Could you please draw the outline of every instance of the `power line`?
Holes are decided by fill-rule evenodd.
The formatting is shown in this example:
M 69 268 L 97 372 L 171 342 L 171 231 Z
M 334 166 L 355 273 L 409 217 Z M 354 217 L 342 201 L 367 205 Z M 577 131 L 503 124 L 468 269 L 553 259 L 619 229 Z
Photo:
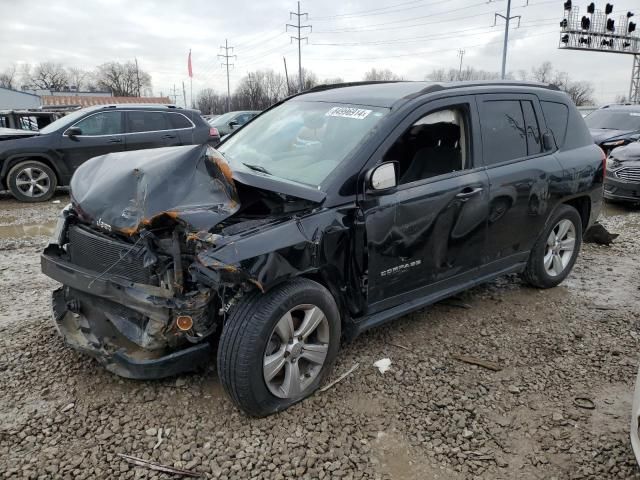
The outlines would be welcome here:
M 497 41 L 478 43 L 480 44 L 456 46 L 451 48 L 419 51 L 405 54 L 396 54 L 384 56 L 370 57 L 351 57 L 347 58 L 333 57 L 329 58 L 325 57 L 311 57 L 315 60 L 347 61 L 366 60 L 376 60 L 403 57 L 413 57 L 424 54 L 447 52 L 461 48 L 470 49 L 503 42 L 503 39 Z M 544 35 L 548 35 L 553 33 L 557 34 L 557 29 L 555 30 L 542 32 L 529 35 L 525 38 L 529 38 Z
M 222 66 L 226 66 L 227 82 L 227 111 L 230 111 L 230 90 L 229 69 L 229 65 L 230 67 L 229 60 L 231 58 L 237 58 L 237 55 L 229 55 L 229 50 L 233 51 L 233 47 L 228 47 L 228 41 L 229 40 L 225 39 L 225 46 L 221 46 L 220 48 L 225 50 L 225 54 L 218 54 L 218 57 L 226 59 L 223 64 L 222 62 Z
M 387 10 L 396 7 L 408 4 L 420 3 L 426 0 L 412 0 L 410 1 L 404 2 L 397 4 L 379 8 L 341 14 L 326 16 L 312 17 L 312 20 L 316 21 L 317 20 L 321 20 L 346 17 L 354 15 L 366 14 L 366 13 L 378 11 L 383 10 Z
M 442 0 L 438 0 L 424 5 L 420 5 L 409 7 L 401 8 L 393 10 L 388 10 L 380 12 L 372 13 L 358 14 L 354 14 L 340 18 L 350 20 L 354 18 L 366 17 L 373 16 L 385 15 L 412 10 L 423 8 L 428 6 L 442 4 Z M 312 20 L 316 21 L 333 21 L 330 19 L 322 19 L 318 20 L 315 16 Z
M 292 36 L 290 41 L 297 40 L 298 42 L 299 73 L 299 92 L 303 92 L 303 82 L 301 60 L 301 41 L 306 39 L 308 43 L 308 37 L 302 37 L 300 32 L 308 27 L 310 34 L 312 31 L 312 25 L 301 25 L 301 17 L 304 15 L 308 22 L 308 13 L 300 13 L 300 3 L 298 0 L 297 5 L 297 13 L 293 12 L 290 12 L 290 20 L 293 16 L 297 16 L 297 25 L 290 24 L 286 24 L 286 31 L 290 27 L 297 29 L 297 36 Z

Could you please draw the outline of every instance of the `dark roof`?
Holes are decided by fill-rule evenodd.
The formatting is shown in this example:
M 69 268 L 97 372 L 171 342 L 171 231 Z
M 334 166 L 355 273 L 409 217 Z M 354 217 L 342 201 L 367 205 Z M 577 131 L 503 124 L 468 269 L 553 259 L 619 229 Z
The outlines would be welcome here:
M 383 107 L 390 107 L 400 100 L 408 97 L 412 97 L 421 94 L 447 89 L 470 87 L 509 86 L 513 87 L 542 88 L 556 90 L 558 89 L 545 84 L 534 82 L 495 81 L 436 82 L 418 81 L 419 82 L 399 81 L 397 82 L 361 82 L 332 85 L 322 85 L 301 94 L 300 98 L 306 100 L 356 104 Z
M 0 89 L 22 94 L 36 97 L 40 97 L 38 95 L 11 88 L 4 87 L 0 87 Z
M 43 107 L 77 106 L 82 107 L 87 107 L 97 105 L 132 104 L 172 104 L 171 100 L 167 97 L 122 97 L 100 96 L 93 96 L 75 95 L 61 96 L 45 95 L 41 97 L 42 99 Z

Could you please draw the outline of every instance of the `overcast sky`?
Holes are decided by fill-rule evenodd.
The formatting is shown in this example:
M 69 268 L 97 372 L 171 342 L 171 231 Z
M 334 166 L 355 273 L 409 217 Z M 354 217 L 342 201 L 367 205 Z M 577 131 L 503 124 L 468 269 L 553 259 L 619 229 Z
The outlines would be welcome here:
M 171 0 L 0 0 L 0 71 L 11 64 L 36 63 L 49 60 L 87 69 L 110 60 L 125 61 L 137 58 L 140 66 L 151 74 L 154 93 L 167 95 L 175 84 L 179 89 L 185 80 L 188 94 L 187 55 L 192 48 L 194 97 L 204 86 L 226 91 L 226 76 L 216 56 L 227 38 L 237 56 L 231 74 L 231 89 L 246 72 L 267 68 L 283 72 L 283 55 L 287 60 L 290 75 L 297 71 L 297 44 L 290 43 L 290 33 L 285 33 L 285 23 L 296 23 L 289 19 L 289 11 L 298 8 L 294 0 Z M 494 28 L 494 12 L 506 14 L 507 0 L 307 0 L 301 3 L 302 11 L 310 13 L 307 23 L 314 27 L 302 49 L 302 66 L 313 71 L 321 78 L 341 77 L 347 81 L 361 80 L 364 72 L 373 67 L 388 68 L 410 80 L 422 80 L 433 68 L 457 68 L 459 62 L 458 49 L 465 49 L 463 64 L 491 71 L 500 71 L 504 28 L 501 18 Z M 547 60 L 576 80 L 589 80 L 594 84 L 597 101 L 612 101 L 618 93 L 628 95 L 632 64 L 631 55 L 558 50 L 559 22 L 563 17 L 562 0 L 531 0 L 526 8 L 524 0 L 512 0 L 512 15 L 522 15 L 522 27 L 511 30 L 507 66 L 508 71 L 528 70 Z M 635 8 L 640 18 L 640 5 L 637 0 L 614 1 L 615 17 Z

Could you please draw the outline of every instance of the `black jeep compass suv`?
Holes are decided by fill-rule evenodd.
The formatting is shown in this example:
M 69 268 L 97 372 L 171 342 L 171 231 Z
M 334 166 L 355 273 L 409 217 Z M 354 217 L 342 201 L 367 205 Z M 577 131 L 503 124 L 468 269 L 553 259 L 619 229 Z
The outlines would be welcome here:
M 108 153 L 171 146 L 202 144 L 209 142 L 217 143 L 219 137 L 202 118 L 198 111 L 179 108 L 172 106 L 147 104 L 143 105 L 127 104 L 90 107 L 76 111 L 53 122 L 29 137 L 0 141 L 0 190 L 8 189 L 16 199 L 26 202 L 46 201 L 53 196 L 56 186 L 67 186 L 75 170 L 84 162 L 92 157 Z
M 55 241 L 42 253 L 42 271 L 64 285 L 53 293 L 54 322 L 69 345 L 98 359 L 108 370 L 129 378 L 155 378 L 173 375 L 207 364 L 216 350 L 218 373 L 226 392 L 244 412 L 258 417 L 279 411 L 312 394 L 329 376 L 343 336 L 348 338 L 502 274 L 520 273 L 528 283 L 542 289 L 557 286 L 570 273 L 581 246 L 583 232 L 597 219 L 603 200 L 604 153 L 595 145 L 579 112 L 566 94 L 543 85 L 523 83 L 453 83 L 397 82 L 321 87 L 278 103 L 224 140 L 217 150 L 203 145 L 104 155 L 82 164 L 71 181 L 71 203 L 61 214 Z

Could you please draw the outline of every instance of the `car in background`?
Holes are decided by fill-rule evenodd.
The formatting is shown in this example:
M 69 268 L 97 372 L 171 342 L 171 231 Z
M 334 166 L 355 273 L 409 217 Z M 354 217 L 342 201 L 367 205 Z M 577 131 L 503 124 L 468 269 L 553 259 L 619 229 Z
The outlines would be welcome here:
M 39 111 L 23 110 L 4 110 L 0 112 L 0 128 L 5 128 L 32 131 L 38 131 L 64 115 L 62 112 Z
M 607 153 L 617 147 L 627 145 L 640 139 L 640 105 L 611 105 L 598 109 L 585 117 L 585 121 L 595 142 Z
M 578 110 L 583 117 L 585 117 L 595 111 L 599 108 L 595 106 L 581 106 L 576 108 L 578 109 Z
M 260 111 L 233 111 L 219 116 L 209 121 L 209 123 L 212 127 L 217 129 L 221 137 L 228 135 L 240 128 L 260 113 Z
M 607 160 L 607 174 L 605 179 L 604 192 L 604 198 L 610 200 L 631 203 L 640 203 L 640 141 L 627 144 L 627 145 L 613 149 L 610 153 Z
M 92 106 L 76 111 L 51 123 L 24 139 L 14 130 L 8 132 L 9 139 L 0 142 L 0 189 L 8 189 L 17 200 L 28 202 L 46 201 L 53 195 L 56 187 L 68 185 L 73 174 L 80 165 L 90 158 L 107 153 L 163 147 L 208 143 L 217 144 L 221 137 L 201 117 L 199 111 L 184 109 L 163 105 L 128 105 Z

